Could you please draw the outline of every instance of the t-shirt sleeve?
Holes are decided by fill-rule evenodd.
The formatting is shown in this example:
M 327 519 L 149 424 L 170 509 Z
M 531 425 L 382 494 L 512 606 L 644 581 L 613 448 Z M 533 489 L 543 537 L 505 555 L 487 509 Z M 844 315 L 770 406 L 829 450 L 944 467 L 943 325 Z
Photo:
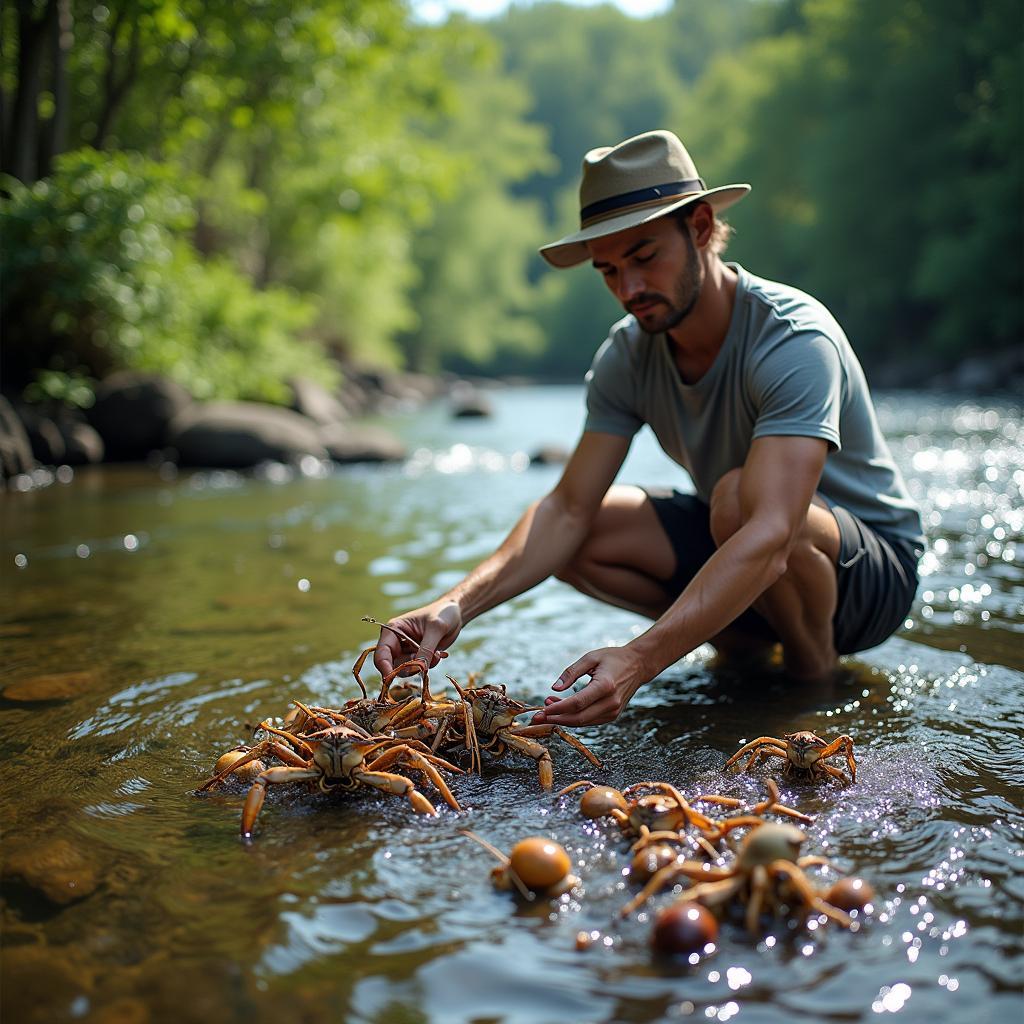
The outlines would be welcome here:
M 631 365 L 625 339 L 613 332 L 600 347 L 586 376 L 586 401 L 587 413 L 583 430 L 612 434 L 631 439 L 640 429 L 645 421 L 637 414 L 635 401 L 636 383 L 634 370 Z
M 834 451 L 841 448 L 839 424 L 845 389 L 845 376 L 841 358 L 833 341 L 819 332 L 804 331 L 793 334 L 769 350 L 752 368 L 750 381 L 753 398 L 757 412 L 752 438 L 778 435 L 817 437 L 826 440 Z

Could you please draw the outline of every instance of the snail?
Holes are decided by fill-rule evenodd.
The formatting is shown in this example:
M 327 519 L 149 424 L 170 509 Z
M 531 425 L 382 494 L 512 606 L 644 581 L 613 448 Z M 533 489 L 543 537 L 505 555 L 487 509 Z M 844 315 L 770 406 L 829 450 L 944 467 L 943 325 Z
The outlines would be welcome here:
M 504 890 L 514 887 L 524 899 L 531 901 L 538 897 L 551 898 L 562 895 L 579 883 L 579 879 L 571 873 L 571 861 L 565 849 L 559 844 L 548 838 L 539 836 L 529 837 L 518 842 L 507 856 L 495 847 L 469 830 L 461 830 L 462 834 L 478 843 L 499 860 L 500 866 L 492 870 L 492 880 L 497 888 Z

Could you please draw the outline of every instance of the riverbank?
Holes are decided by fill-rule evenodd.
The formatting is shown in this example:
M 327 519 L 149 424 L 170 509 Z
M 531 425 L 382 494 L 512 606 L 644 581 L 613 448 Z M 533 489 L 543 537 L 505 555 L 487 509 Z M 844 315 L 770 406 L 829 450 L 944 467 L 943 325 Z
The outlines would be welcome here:
M 162 375 L 126 371 L 109 376 L 97 386 L 94 403 L 85 410 L 54 403 L 31 404 L 0 395 L 0 488 L 25 491 L 48 481 L 56 470 L 103 463 L 140 462 L 181 467 L 249 470 L 269 462 L 300 466 L 313 463 L 396 462 L 409 456 L 405 445 L 388 427 L 365 421 L 413 411 L 434 400 L 448 400 L 453 416 L 486 416 L 490 406 L 483 389 L 489 383 L 454 377 L 349 368 L 345 371 L 342 385 L 333 392 L 310 380 L 299 378 L 288 381 L 293 398 L 289 407 L 258 402 L 197 401 L 182 386 Z

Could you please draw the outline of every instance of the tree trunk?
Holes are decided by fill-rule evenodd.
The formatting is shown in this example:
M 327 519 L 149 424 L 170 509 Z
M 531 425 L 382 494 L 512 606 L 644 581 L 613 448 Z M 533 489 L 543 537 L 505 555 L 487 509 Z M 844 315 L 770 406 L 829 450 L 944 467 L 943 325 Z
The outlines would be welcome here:
M 38 165 L 39 131 L 38 104 L 47 44 L 51 30 L 51 26 L 57 15 L 57 0 L 49 0 L 40 19 L 33 18 L 33 5 L 31 0 L 19 0 L 17 13 L 18 39 L 17 84 L 9 134 L 4 149 L 3 169 L 28 185 L 38 179 Z
M 67 149 L 70 114 L 70 101 L 67 72 L 67 57 L 73 45 L 73 17 L 70 0 L 56 0 L 57 16 L 53 21 L 51 32 L 51 61 L 54 113 L 46 124 L 40 140 L 38 176 L 43 177 L 51 172 L 53 159 Z
M 103 150 L 117 112 L 137 74 L 140 49 L 140 24 L 137 13 L 131 24 L 131 32 L 126 66 L 122 75 L 118 77 L 117 38 L 126 13 L 127 4 L 118 10 L 111 30 L 107 51 L 107 66 L 104 78 L 104 99 L 96 124 L 96 129 L 92 144 L 96 150 Z

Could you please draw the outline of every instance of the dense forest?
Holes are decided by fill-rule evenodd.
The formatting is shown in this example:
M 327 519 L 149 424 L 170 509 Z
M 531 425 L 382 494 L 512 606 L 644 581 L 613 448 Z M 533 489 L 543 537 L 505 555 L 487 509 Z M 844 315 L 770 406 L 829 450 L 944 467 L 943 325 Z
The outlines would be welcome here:
M 439 26 L 418 23 L 402 0 L 17 0 L 0 11 L 0 125 L 2 129 L 2 380 L 4 391 L 87 403 L 92 381 L 121 366 L 168 372 L 199 397 L 287 398 L 284 380 L 296 372 L 330 383 L 345 364 L 578 378 L 618 310 L 592 270 L 547 271 L 535 249 L 576 227 L 578 167 L 584 150 L 659 126 L 680 134 L 710 185 L 749 181 L 754 191 L 729 217 L 736 230 L 728 255 L 756 273 L 802 286 L 832 307 L 870 369 L 892 361 L 933 370 L 971 354 L 1020 345 L 1024 210 L 1022 28 L 1019 0 L 679 0 L 663 15 L 634 21 L 610 5 L 586 8 L 537 1 L 481 24 L 455 15 Z

